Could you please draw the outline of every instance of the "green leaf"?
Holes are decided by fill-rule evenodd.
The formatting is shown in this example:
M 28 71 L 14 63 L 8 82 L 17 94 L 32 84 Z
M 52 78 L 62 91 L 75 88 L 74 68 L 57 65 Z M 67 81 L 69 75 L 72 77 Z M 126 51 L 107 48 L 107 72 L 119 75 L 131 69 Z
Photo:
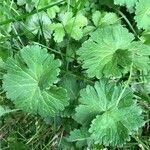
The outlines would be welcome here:
M 95 26 L 99 26 L 100 25 L 100 21 L 102 17 L 102 15 L 100 11 L 95 11 L 92 16 L 92 20 Z
M 103 17 L 101 21 L 102 22 L 102 26 L 110 25 L 115 24 L 119 24 L 120 22 L 118 17 L 115 13 L 111 12 L 103 12 Z
M 86 36 L 93 32 L 95 29 L 95 27 L 93 26 L 87 26 L 83 29 L 83 33 L 85 37 Z
M 114 0 L 114 2 L 116 5 L 125 6 L 130 9 L 132 9 L 135 5 L 137 1 L 138 0 Z
M 79 97 L 79 92 L 80 88 L 78 83 L 75 77 L 74 77 L 70 75 L 65 75 L 61 80 L 59 83 L 60 86 L 67 90 L 67 92 L 69 96 L 72 101 L 76 99 L 77 99 L 78 95 Z
M 87 25 L 87 18 L 82 15 L 83 14 L 77 14 L 74 18 L 72 12 L 67 12 L 69 13 L 66 13 L 63 20 L 63 24 L 65 27 L 67 33 L 71 35 L 70 36 L 77 40 L 80 40 L 78 39 L 82 38 L 82 33 L 83 35 L 82 28 Z
M 26 4 L 26 0 L 17 0 L 17 4 L 20 6 L 21 6 Z
M 39 0 L 17 0 L 17 4 L 20 6 L 26 5 L 25 6 L 27 12 L 31 12 L 37 4 L 38 4 Z
M 66 49 L 66 57 L 67 55 L 66 60 L 68 62 L 72 62 L 76 60 L 76 51 L 79 47 L 79 45 L 75 42 L 70 43 L 72 42 L 70 42 Z
M 53 33 L 54 39 L 55 41 L 59 43 L 60 42 L 62 42 L 65 35 L 65 31 L 63 25 L 60 23 L 56 23 L 58 24 L 52 24 L 50 27 L 50 29 L 54 30 L 54 35 Z
M 141 37 L 140 38 L 141 41 L 145 44 L 150 46 L 150 30 L 146 31 L 143 32 Z
M 87 18 L 81 14 L 78 14 L 78 15 L 72 18 L 70 19 L 72 20 L 68 20 L 66 26 L 65 24 L 65 29 L 68 34 L 73 38 L 76 40 L 80 40 L 83 36 L 83 33 L 82 28 L 87 25 L 88 21 L 87 23 Z
M 135 20 L 137 23 L 137 25 L 139 29 L 143 29 L 147 30 L 150 29 L 150 0 L 139 0 L 139 1 L 136 6 L 135 16 Z
M 109 12 L 110 13 L 106 12 L 95 11 L 93 15 L 92 14 L 92 19 L 95 26 L 97 27 L 102 26 L 100 27 L 114 24 L 116 24 L 120 23 L 119 19 L 115 13 Z
M 64 107 L 68 105 L 68 100 L 66 92 L 67 91 L 62 88 L 52 85 L 58 81 L 57 77 L 59 73 L 60 61 L 54 59 L 54 55 L 48 54 L 46 49 L 42 49 L 38 46 L 34 45 L 35 46 L 28 46 L 23 48 L 16 57 L 15 59 L 10 57 L 6 63 L 7 73 L 4 77 L 3 83 L 3 87 L 6 92 L 7 97 L 11 99 L 13 101 L 17 108 L 21 109 L 24 111 L 31 113 L 37 114 L 37 113 L 44 117 L 53 116 L 55 115 L 64 109 Z
M 38 3 L 39 0 L 26 0 L 27 2 L 26 3 L 26 7 L 25 7 L 27 12 L 31 12 Z
M 134 67 L 138 70 L 142 70 L 144 71 L 149 70 L 150 66 L 150 56 L 149 58 L 150 54 L 150 46 L 149 46 L 145 44 L 142 44 L 144 43 L 137 41 L 139 42 L 133 42 L 131 45 L 130 51 L 134 52 L 134 57 L 133 61 Z
M 45 12 L 41 12 L 36 14 L 35 14 L 27 18 L 26 23 L 26 28 L 31 32 L 36 35 L 39 33 L 40 35 L 44 35 L 44 37 L 48 39 L 51 38 L 52 29 L 51 31 L 50 27 L 51 21 L 47 14 Z
M 83 125 L 87 124 L 87 125 L 91 124 L 89 131 L 91 134 L 91 138 L 94 140 L 95 144 L 103 144 L 106 146 L 110 145 L 113 146 L 120 146 L 125 143 L 134 132 L 135 131 L 144 124 L 143 118 L 141 115 L 141 110 L 136 104 L 133 100 L 133 95 L 131 91 L 131 89 L 127 88 L 118 102 L 118 100 L 122 91 L 123 90 L 121 85 L 116 86 L 114 83 L 110 83 L 106 80 L 99 80 L 101 81 L 95 83 L 94 87 L 88 85 L 85 89 L 81 90 L 81 96 L 79 100 L 80 104 L 79 105 L 76 109 L 75 120 Z
M 65 108 L 65 109 L 61 114 L 61 116 L 66 117 L 70 117 L 74 114 L 75 110 L 74 110 L 78 96 L 79 96 L 79 93 L 80 87 L 75 77 L 74 77 L 70 75 L 65 75 L 61 80 L 59 83 L 60 86 L 67 90 L 68 95 L 70 99 L 70 105 Z
M 64 31 L 66 31 L 66 33 L 74 39 L 76 40 L 80 40 L 83 36 L 83 30 L 82 30 L 87 24 L 87 18 L 81 14 L 77 14 L 74 18 L 72 12 L 68 12 L 64 14 L 59 15 L 62 17 L 60 17 L 61 19 L 61 24 L 62 24 L 61 26 L 58 22 L 58 24 L 56 24 L 54 36 L 55 37 L 55 41 L 57 41 L 62 42 L 64 35 Z M 61 34 L 60 35 L 60 39 L 58 36 L 59 30 Z
M 60 10 L 58 6 L 54 6 L 50 8 L 47 10 L 47 13 L 51 19 L 54 19 L 56 16 L 56 12 L 57 14 Z
M 88 131 L 88 129 L 84 128 L 80 128 L 82 129 L 74 129 L 74 130 L 70 132 L 70 136 L 66 139 L 70 142 L 76 142 L 76 146 L 79 148 L 81 148 L 85 145 L 87 144 L 87 140 L 88 140 L 90 135 Z
M 118 109 L 113 109 L 106 112 L 102 115 L 98 115 L 92 122 L 92 124 L 89 131 L 92 134 L 91 137 L 95 142 L 95 144 L 99 144 L 117 146 L 121 146 L 126 143 L 127 142 L 125 141 L 130 139 L 129 135 L 132 135 L 135 130 L 136 132 L 139 126 L 140 128 L 143 124 L 144 126 L 143 121 L 141 116 L 140 118 L 141 111 L 138 107 L 134 106 L 130 106 L 130 107 Z
M 100 79 L 103 75 L 108 76 L 118 76 L 127 71 L 132 61 L 132 53 L 128 50 L 132 41 L 134 40 L 134 38 L 133 34 L 129 33 L 127 29 L 122 27 L 121 25 L 113 25 L 115 26 L 110 26 L 103 28 L 99 29 L 92 33 L 90 39 L 85 42 L 84 42 L 82 46 L 77 52 L 79 56 L 79 61 L 83 61 L 83 66 L 82 64 L 83 69 L 86 69 L 86 71 L 89 77 L 93 77 L 95 76 Z

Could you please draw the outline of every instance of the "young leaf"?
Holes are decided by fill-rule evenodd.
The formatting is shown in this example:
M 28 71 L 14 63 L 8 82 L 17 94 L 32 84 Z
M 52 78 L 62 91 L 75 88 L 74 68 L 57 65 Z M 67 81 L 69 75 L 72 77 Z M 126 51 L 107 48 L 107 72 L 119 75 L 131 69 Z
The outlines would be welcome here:
M 65 35 L 65 31 L 63 25 L 60 23 L 56 23 L 58 24 L 52 24 L 50 27 L 50 29 L 54 30 L 54 35 L 53 33 L 54 37 L 54 40 L 59 43 L 60 42 L 62 42 Z
M 76 15 L 78 16 L 72 17 L 70 20 L 68 17 L 69 20 L 64 21 L 63 24 L 65 27 L 66 32 L 73 38 L 76 40 L 80 40 L 83 36 L 83 33 L 82 28 L 87 25 L 88 21 L 87 23 L 87 18 L 81 14 Z
M 28 46 L 23 48 L 15 58 L 9 58 L 7 62 L 6 63 L 7 73 L 4 77 L 3 83 L 3 87 L 6 92 L 7 97 L 11 99 L 18 108 L 30 113 L 37 113 L 44 117 L 50 116 L 54 116 L 55 115 L 64 109 L 64 107 L 68 105 L 68 100 L 66 92 L 67 91 L 62 88 L 52 85 L 58 81 L 57 77 L 59 73 L 60 61 L 54 59 L 54 55 L 48 54 L 46 49 L 42 49 L 38 46 Z
M 101 21 L 102 22 L 102 26 L 110 25 L 115 24 L 119 24 L 120 23 L 119 18 L 116 14 L 117 13 L 109 12 L 103 12 L 103 17 Z
M 60 16 L 61 20 L 61 24 L 59 23 L 55 24 L 56 27 L 54 29 L 54 37 L 55 41 L 62 42 L 63 38 L 65 35 L 64 31 L 66 31 L 68 35 L 72 37 L 72 38 L 76 40 L 80 40 L 83 36 L 83 30 L 82 32 L 83 26 L 84 28 L 87 24 L 87 18 L 81 14 L 77 14 L 74 18 L 72 12 L 68 12 Z M 58 35 L 59 31 L 61 33 L 60 38 Z
M 107 146 L 109 145 L 116 146 L 120 146 L 125 143 L 126 140 L 128 140 L 130 135 L 140 127 L 144 124 L 143 118 L 141 115 L 141 109 L 137 106 L 136 105 L 132 98 L 133 98 L 133 95 L 130 88 L 126 89 L 121 98 L 118 102 L 118 100 L 122 91 L 122 87 L 121 86 L 117 86 L 113 83 L 109 83 L 109 82 L 105 80 L 101 80 L 101 81 L 95 83 L 94 87 L 88 85 L 85 89 L 81 90 L 81 97 L 79 100 L 80 104 L 76 109 L 75 120 L 80 123 L 83 124 L 87 123 L 87 125 L 91 124 L 89 131 L 91 134 L 91 138 L 94 140 L 95 144 L 103 144 Z
M 150 0 L 139 0 L 139 1 L 136 6 L 136 12 L 135 10 L 136 17 L 135 15 L 135 20 L 137 23 L 138 28 L 141 29 L 141 28 L 147 30 L 149 30 L 150 28 Z
M 109 12 L 110 13 L 106 12 L 95 11 L 93 15 L 92 14 L 92 19 L 95 26 L 97 27 L 102 26 L 100 27 L 114 24 L 118 24 L 119 23 L 119 19 L 115 13 Z
M 84 42 L 82 46 L 77 52 L 79 56 L 79 61 L 83 61 L 83 65 L 82 67 L 87 70 L 86 71 L 89 77 L 93 77 L 95 76 L 100 79 L 103 75 L 108 76 L 119 76 L 126 71 L 126 70 L 130 65 L 132 61 L 132 55 L 130 51 L 128 50 L 132 41 L 134 40 L 134 38 L 133 34 L 129 33 L 127 29 L 122 27 L 121 25 L 113 25 L 115 26 L 110 26 L 103 28 L 99 29 L 92 33 L 90 39 L 85 42 Z
M 26 10 L 27 12 L 31 12 L 37 4 L 38 4 L 39 0 L 17 0 L 17 4 L 20 6 L 25 5 Z
M 60 10 L 58 6 L 54 6 L 50 8 L 47 10 L 47 12 L 48 14 L 51 19 L 54 19 L 56 16 L 56 12 L 57 14 Z

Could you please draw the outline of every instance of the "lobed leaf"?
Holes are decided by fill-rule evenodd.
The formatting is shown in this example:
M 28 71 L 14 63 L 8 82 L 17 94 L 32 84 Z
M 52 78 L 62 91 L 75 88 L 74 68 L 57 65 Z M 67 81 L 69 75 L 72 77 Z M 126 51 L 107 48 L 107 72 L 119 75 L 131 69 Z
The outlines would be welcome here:
M 58 81 L 57 77 L 59 73 L 60 61 L 54 59 L 54 55 L 48 54 L 46 49 L 42 49 L 38 46 L 28 46 L 23 48 L 15 58 L 9 58 L 7 62 L 6 63 L 7 73 L 4 77 L 3 82 L 3 87 L 6 92 L 7 97 L 11 99 L 17 107 L 27 112 L 32 113 L 37 113 L 44 117 L 50 116 L 54 116 L 55 115 L 64 109 L 64 107 L 68 105 L 68 100 L 66 92 L 67 91 L 62 88 L 52 85 Z
M 104 74 L 107 78 L 109 76 L 119 76 L 126 71 L 129 67 L 132 61 L 132 52 L 128 51 L 131 43 L 134 39 L 134 38 L 133 34 L 129 33 L 127 29 L 122 27 L 121 25 L 115 25 L 113 26 L 109 26 L 99 29 L 92 33 L 90 39 L 85 42 L 84 42 L 82 46 L 77 52 L 79 56 L 79 61 L 83 61 L 83 66 L 82 64 L 83 69 L 86 69 L 86 71 L 89 77 L 94 77 L 101 78 Z
M 133 100 L 133 95 L 131 89 L 126 89 L 121 98 L 119 102 L 118 99 L 122 91 L 122 87 L 120 85 L 116 86 L 114 83 L 110 83 L 106 80 L 99 80 L 101 81 L 95 83 L 94 87 L 88 85 L 85 89 L 81 90 L 81 96 L 79 100 L 80 104 L 79 105 L 76 109 L 75 120 L 83 125 L 89 126 L 90 125 L 89 131 L 91 134 L 91 139 L 93 139 L 96 145 L 97 144 L 103 144 L 106 146 L 110 145 L 113 146 L 120 146 L 124 144 L 130 137 L 134 132 L 138 130 L 138 128 L 144 125 L 143 117 L 141 115 L 141 109 L 137 106 Z
M 74 18 L 72 12 L 68 12 L 64 14 L 62 14 L 60 15 L 61 21 L 61 25 L 60 23 L 54 24 L 52 28 L 53 28 L 54 32 L 54 38 L 56 42 L 62 42 L 65 35 L 65 30 L 66 32 L 66 33 L 74 39 L 76 40 L 80 40 L 83 36 L 83 30 L 82 32 L 83 27 L 87 25 L 87 18 L 81 14 L 77 14 Z M 59 38 L 59 34 L 60 32 L 60 36 Z
M 114 24 L 119 24 L 120 22 L 118 17 L 115 13 L 109 12 L 105 12 L 95 11 L 92 16 L 92 20 L 95 26 L 98 27 L 100 26 L 103 27 Z
M 100 78 L 104 76 L 106 77 L 115 76 L 115 77 L 120 76 L 128 72 L 130 67 L 131 63 L 133 63 L 135 69 L 140 70 L 148 70 L 150 63 L 150 46 L 146 45 L 141 42 L 136 42 L 135 43 L 133 34 L 129 33 L 126 28 L 124 28 L 120 25 L 114 25 L 110 26 L 107 26 L 103 28 L 99 29 L 98 29 L 94 32 L 90 34 L 91 36 L 88 40 L 84 42 L 82 46 L 77 52 L 79 56 L 79 61 L 83 63 L 82 67 L 85 69 L 87 74 L 90 78 L 95 77 Z

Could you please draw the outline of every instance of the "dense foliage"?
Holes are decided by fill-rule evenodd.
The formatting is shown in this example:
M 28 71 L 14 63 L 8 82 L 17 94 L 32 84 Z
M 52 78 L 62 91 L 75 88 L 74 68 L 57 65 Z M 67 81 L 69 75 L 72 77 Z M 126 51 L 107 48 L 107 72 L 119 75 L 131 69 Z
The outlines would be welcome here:
M 150 150 L 149 126 L 150 104 L 150 0 L 62 0 L 58 1 L 52 0 L 0 0 L 0 83 L 0 119 L 0 149 L 17 150 L 47 150 L 51 149 L 74 150 L 87 149 L 91 150 L 110 149 L 135 149 Z

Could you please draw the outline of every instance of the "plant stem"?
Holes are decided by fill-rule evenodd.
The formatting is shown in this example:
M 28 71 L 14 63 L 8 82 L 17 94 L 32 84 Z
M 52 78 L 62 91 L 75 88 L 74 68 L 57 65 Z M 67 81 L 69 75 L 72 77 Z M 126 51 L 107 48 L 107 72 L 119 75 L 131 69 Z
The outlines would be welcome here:
M 123 89 L 117 100 L 116 105 L 117 107 L 126 89 L 129 85 L 131 81 L 132 77 L 133 65 L 133 63 L 131 63 L 130 72 L 130 74 L 126 84 Z

